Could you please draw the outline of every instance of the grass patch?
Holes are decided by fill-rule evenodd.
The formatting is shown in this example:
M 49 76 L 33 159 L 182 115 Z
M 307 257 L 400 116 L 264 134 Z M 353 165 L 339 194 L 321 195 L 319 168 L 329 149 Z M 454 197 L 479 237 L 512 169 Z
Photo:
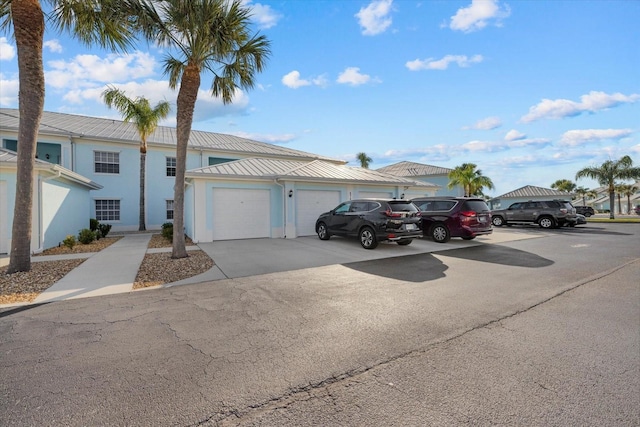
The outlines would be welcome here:
M 640 223 L 640 217 L 617 217 L 613 220 L 608 218 L 599 218 L 589 217 L 591 218 L 587 218 L 587 222 L 590 223 Z

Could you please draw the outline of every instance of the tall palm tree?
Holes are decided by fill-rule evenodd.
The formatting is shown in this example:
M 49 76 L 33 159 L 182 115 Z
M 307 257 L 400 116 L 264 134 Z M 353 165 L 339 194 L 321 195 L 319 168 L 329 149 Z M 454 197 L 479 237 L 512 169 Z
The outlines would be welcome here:
M 577 186 L 570 180 L 564 179 L 560 179 L 551 184 L 551 189 L 555 189 L 569 193 L 573 193 Z
M 622 184 L 617 186 L 616 190 L 618 194 L 619 200 L 620 205 L 620 197 L 624 195 L 627 199 L 627 214 L 631 214 L 632 207 L 631 202 L 631 196 L 635 195 L 640 189 L 636 184 Z
M 1 0 L 0 5 L 0 27 L 5 33 L 12 30 L 17 50 L 19 82 L 19 125 L 18 134 L 16 195 L 13 219 L 10 261 L 7 272 L 31 271 L 30 251 L 32 222 L 33 190 L 33 174 L 38 131 L 44 105 L 45 88 L 42 53 L 45 27 L 45 16 L 39 0 Z M 88 1 L 66 0 L 47 0 L 51 10 L 46 21 L 60 31 L 68 32 L 87 45 L 95 44 L 115 50 L 125 49 L 131 45 L 135 31 L 139 23 L 135 16 L 145 8 L 137 0 L 102 0 Z
M 211 94 L 222 99 L 225 104 L 231 103 L 237 88 L 250 89 L 255 85 L 255 74 L 263 70 L 270 53 L 270 43 L 264 36 L 250 33 L 249 27 L 250 11 L 241 0 L 164 0 L 154 4 L 162 20 L 156 28 L 158 42 L 175 53 L 165 57 L 164 73 L 169 75 L 169 83 L 172 90 L 179 87 L 177 101 L 177 130 L 176 173 L 174 191 L 174 218 L 172 258 L 183 258 L 188 256 L 185 245 L 184 228 L 184 191 L 187 148 L 193 120 L 193 115 L 201 80 L 201 74 L 207 72 L 213 75 Z
M 159 102 L 152 108 L 148 100 L 142 96 L 135 99 L 128 98 L 124 92 L 114 87 L 110 87 L 101 94 L 108 107 L 117 109 L 123 116 L 125 122 L 133 122 L 137 130 L 140 137 L 140 185 L 139 208 L 139 231 L 146 231 L 145 218 L 145 190 L 147 139 L 156 129 L 160 120 L 166 118 L 170 111 L 170 104 L 166 101 Z
M 463 163 L 463 164 L 454 168 L 448 175 L 449 181 L 448 188 L 451 189 L 457 186 L 462 186 L 464 190 L 464 196 L 469 197 L 475 195 L 483 195 L 483 188 L 493 189 L 494 187 L 492 180 L 482 174 L 481 170 L 477 169 L 477 165 L 470 163 Z
M 359 152 L 356 156 L 357 160 L 359 161 L 362 168 L 368 169 L 371 162 L 372 162 L 372 158 L 368 156 L 365 152 Z
M 615 219 L 614 209 L 615 205 L 615 181 L 619 179 L 624 180 L 640 178 L 640 167 L 634 167 L 633 162 L 630 156 L 626 155 L 617 160 L 607 160 L 599 166 L 586 167 L 580 170 L 576 174 L 576 179 L 587 177 L 598 181 L 600 185 L 608 187 L 610 212 L 610 219 Z

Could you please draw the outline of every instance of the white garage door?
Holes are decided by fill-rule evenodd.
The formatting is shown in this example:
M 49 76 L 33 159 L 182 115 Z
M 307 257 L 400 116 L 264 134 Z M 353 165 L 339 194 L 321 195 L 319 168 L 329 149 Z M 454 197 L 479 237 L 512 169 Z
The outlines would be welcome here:
M 271 222 L 270 217 L 270 191 L 257 189 L 235 189 L 213 188 L 213 240 L 225 240 L 270 237 Z
M 297 190 L 295 194 L 296 200 L 296 231 L 298 236 L 315 235 L 315 223 L 319 215 L 336 207 L 340 202 L 340 191 L 303 190 Z
M 7 185 L 6 181 L 0 181 L 0 254 L 7 254 L 9 251 L 8 235 L 9 227 L 9 219 L 8 204 Z
M 393 196 L 391 192 L 359 192 L 358 194 L 358 198 L 392 198 Z

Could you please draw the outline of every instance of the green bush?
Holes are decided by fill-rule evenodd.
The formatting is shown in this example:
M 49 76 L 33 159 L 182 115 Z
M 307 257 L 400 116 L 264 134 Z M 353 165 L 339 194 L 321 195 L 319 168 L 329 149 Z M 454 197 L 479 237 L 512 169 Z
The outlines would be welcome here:
M 78 237 L 78 241 L 79 241 L 83 244 L 89 244 L 95 240 L 96 238 L 96 234 L 95 232 L 85 228 L 85 229 L 80 230 Z
M 112 225 L 110 224 L 99 224 L 98 227 L 98 234 L 102 237 L 106 237 L 109 233 L 112 227 Z
M 93 231 L 97 231 L 99 226 L 99 222 L 97 219 L 91 218 L 90 221 L 90 230 Z
M 76 244 L 76 239 L 74 235 L 67 235 L 65 239 L 62 241 L 63 245 L 70 249 L 74 249 L 73 248 Z
M 165 222 L 167 223 L 162 224 L 162 228 L 161 235 L 168 240 L 172 242 L 173 238 L 173 223 L 169 222 Z

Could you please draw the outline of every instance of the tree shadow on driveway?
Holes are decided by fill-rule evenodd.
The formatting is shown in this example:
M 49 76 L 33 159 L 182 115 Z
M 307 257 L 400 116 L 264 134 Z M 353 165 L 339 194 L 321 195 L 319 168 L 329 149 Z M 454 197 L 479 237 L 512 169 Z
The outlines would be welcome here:
M 444 263 L 429 253 L 387 258 L 373 260 L 356 262 L 343 264 L 343 266 L 358 271 L 378 276 L 392 278 L 397 280 L 413 282 L 422 282 L 439 279 L 445 277 L 445 271 L 449 268 Z
M 455 249 L 439 252 L 438 255 L 443 256 L 505 265 L 532 268 L 537 268 L 546 267 L 555 263 L 550 260 L 529 252 L 507 247 L 495 245 L 481 245 L 467 248 Z

